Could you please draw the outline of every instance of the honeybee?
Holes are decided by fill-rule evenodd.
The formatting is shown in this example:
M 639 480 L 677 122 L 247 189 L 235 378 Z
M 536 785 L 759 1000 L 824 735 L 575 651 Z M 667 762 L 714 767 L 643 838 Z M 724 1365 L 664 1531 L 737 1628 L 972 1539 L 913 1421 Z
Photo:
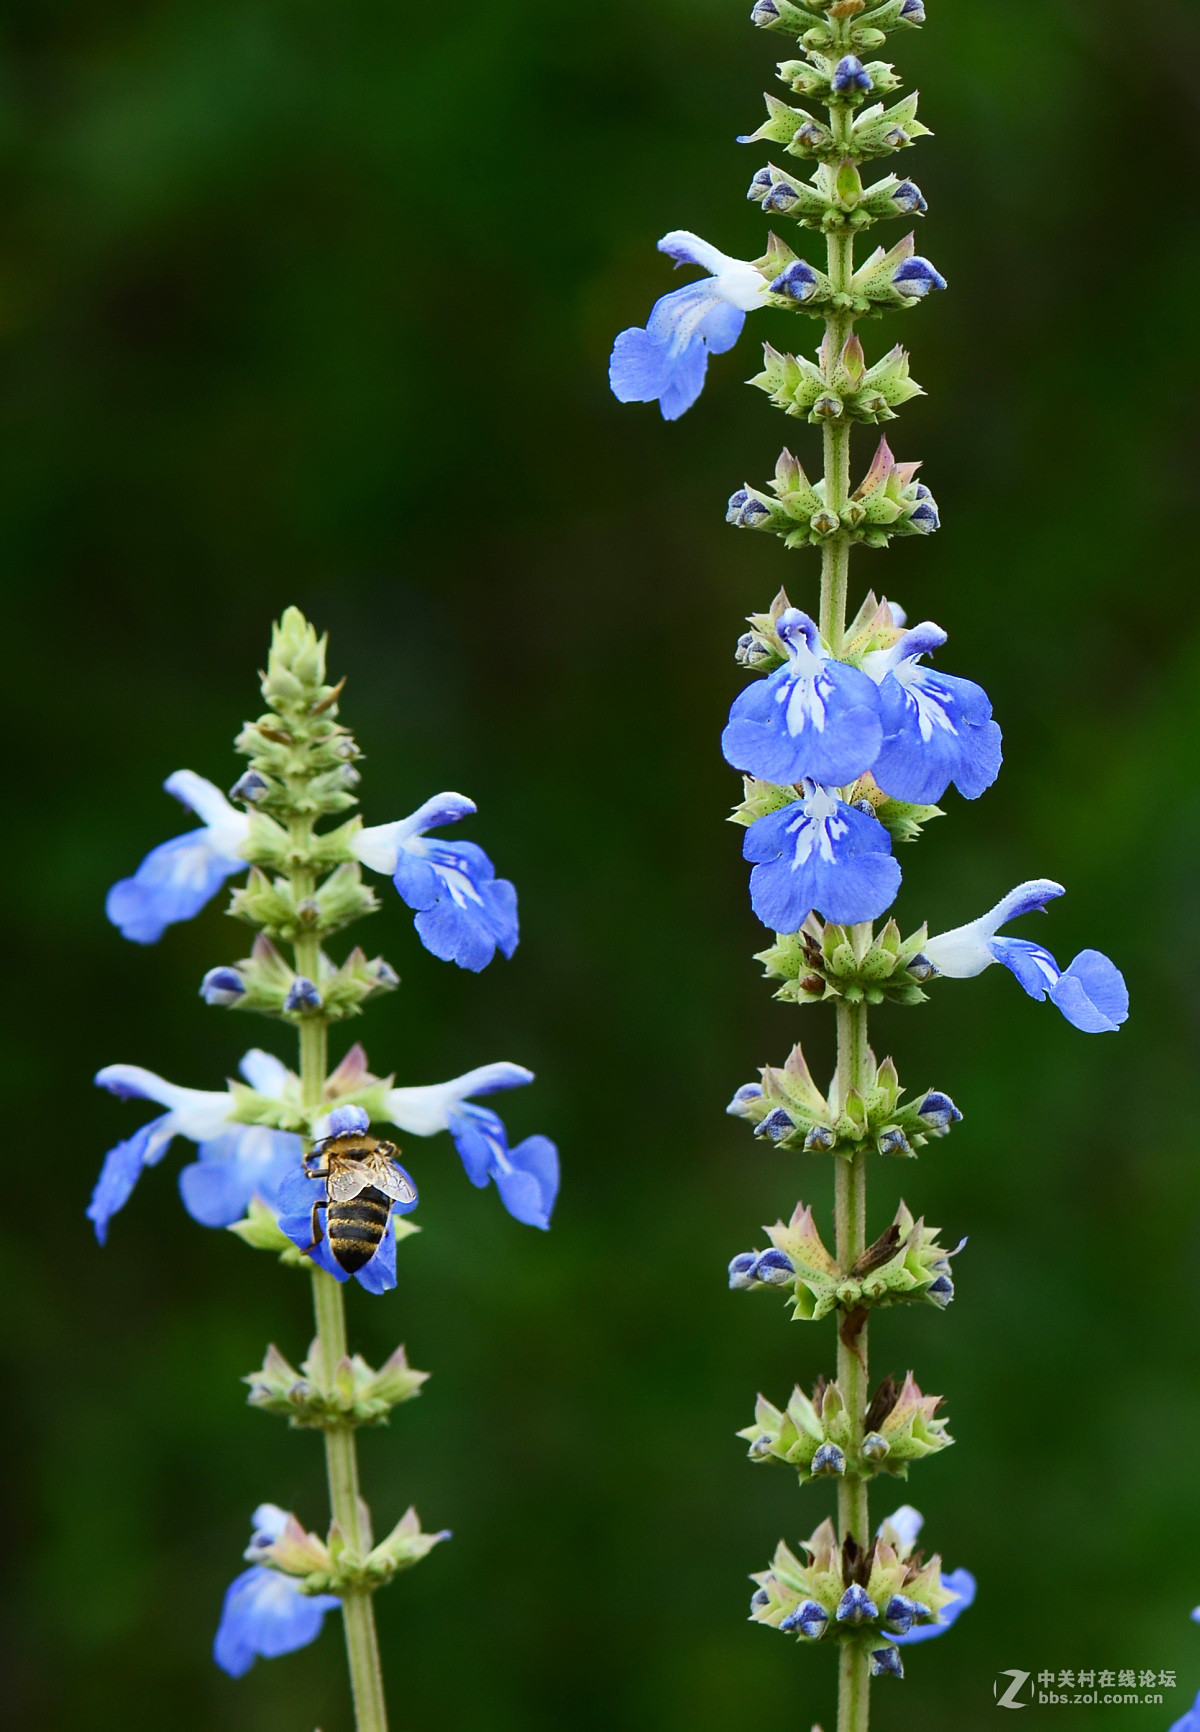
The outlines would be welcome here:
M 311 1252 L 326 1235 L 337 1264 L 352 1275 L 371 1260 L 387 1232 L 394 1204 L 411 1205 L 417 1201 L 416 1187 L 394 1158 L 400 1153 L 396 1145 L 363 1131 L 325 1137 L 304 1160 L 305 1177 L 326 1182 L 326 1199 L 319 1199 L 313 1204 Z M 325 1209 L 324 1232 L 317 1215 Z

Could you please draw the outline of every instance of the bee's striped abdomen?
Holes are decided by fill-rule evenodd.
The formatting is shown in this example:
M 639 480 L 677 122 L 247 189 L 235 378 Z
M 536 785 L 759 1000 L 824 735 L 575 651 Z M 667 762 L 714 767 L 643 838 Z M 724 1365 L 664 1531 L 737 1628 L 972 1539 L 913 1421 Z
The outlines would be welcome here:
M 353 1274 L 369 1262 L 382 1240 L 388 1225 L 392 1207 L 391 1199 L 375 1187 L 368 1187 L 349 1202 L 329 1204 L 326 1213 L 327 1236 L 336 1262 L 347 1272 Z

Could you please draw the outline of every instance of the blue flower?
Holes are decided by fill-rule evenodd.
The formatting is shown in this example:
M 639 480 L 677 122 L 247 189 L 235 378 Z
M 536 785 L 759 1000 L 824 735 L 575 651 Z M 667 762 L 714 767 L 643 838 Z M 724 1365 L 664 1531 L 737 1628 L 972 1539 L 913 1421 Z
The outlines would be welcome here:
M 320 1229 L 318 1242 L 314 1245 L 313 1221 L 314 1205 L 327 1203 L 327 1188 L 324 1178 L 308 1173 L 299 1162 L 287 1171 L 277 1190 L 278 1227 L 317 1266 L 343 1284 L 352 1277 L 334 1258 L 321 1214 L 317 1217 Z M 377 1296 L 396 1287 L 396 1241 L 391 1219 L 373 1256 L 353 1275 L 367 1292 Z M 359 1106 L 336 1107 L 323 1125 L 317 1127 L 318 1135 L 339 1135 L 359 1133 L 369 1128 L 368 1116 Z M 404 1216 L 417 1207 L 416 1185 L 410 1203 L 392 1202 L 393 1214 Z
M 769 677 L 746 688 L 734 702 L 722 739 L 722 750 L 730 765 L 761 779 L 783 785 L 799 783 L 803 778 L 838 787 L 853 781 L 874 765 L 883 739 L 878 688 L 864 672 L 827 656 L 814 621 L 801 611 L 790 607 L 780 615 L 776 628 L 790 659 Z
M 864 658 L 864 670 L 879 683 L 880 715 L 884 740 L 872 770 L 876 781 L 893 798 L 919 804 L 937 803 L 953 781 L 965 798 L 976 799 L 997 777 L 1001 762 L 1001 734 L 985 692 L 973 682 L 921 666 L 919 659 L 944 645 L 947 633 L 929 621 L 907 631 L 890 649 L 873 652 Z
M 235 1102 L 232 1090 L 204 1091 L 179 1087 L 136 1065 L 116 1064 L 101 1069 L 94 1081 L 120 1098 L 149 1099 L 169 1108 L 108 1152 L 87 1211 L 101 1245 L 105 1242 L 109 1220 L 126 1203 L 144 1168 L 157 1164 L 176 1135 L 197 1143 L 199 1160 L 181 1171 L 178 1182 L 186 1210 L 203 1226 L 224 1227 L 241 1218 L 254 1194 L 272 1205 L 286 1173 L 300 1170 L 300 1137 L 258 1126 L 231 1123 Z M 279 1061 L 255 1049 L 244 1056 L 240 1068 L 245 1079 L 261 1093 L 278 1096 L 288 1073 Z
M 510 1150 L 504 1124 L 492 1110 L 466 1103 L 448 1113 L 448 1127 L 470 1181 L 481 1189 L 493 1179 L 505 1209 L 518 1221 L 547 1231 L 559 1186 L 559 1163 L 556 1145 L 543 1135 L 530 1136 Z
M 744 858 L 755 863 L 750 880 L 752 910 L 775 933 L 797 933 L 810 912 L 816 911 L 832 922 L 851 924 L 874 919 L 889 906 L 899 889 L 901 869 L 891 855 L 891 836 L 876 819 L 850 807 L 828 788 L 805 782 L 804 798 L 756 821 L 747 830 L 743 848 Z
M 1000 926 L 1028 912 L 1043 909 L 1046 903 L 1064 893 L 1063 887 L 1052 881 L 1036 880 L 1019 885 L 986 914 L 975 921 L 929 940 L 922 951 L 938 973 L 951 978 L 972 978 L 995 961 L 1008 968 L 1029 995 L 1040 1002 L 1049 997 L 1069 1022 L 1084 1032 L 1114 1032 L 1128 1017 L 1128 993 L 1122 974 L 1106 956 L 1094 950 L 1081 951 L 1064 972 L 1047 950 L 1028 940 L 996 937 Z
M 216 894 L 229 877 L 247 868 L 240 852 L 249 835 L 249 817 L 236 811 L 214 785 L 188 769 L 174 772 L 164 784 L 165 789 L 204 820 L 204 827 L 177 837 L 157 847 L 143 861 L 133 877 L 117 882 L 108 893 L 105 910 L 109 919 L 131 941 L 146 944 L 156 942 L 169 924 L 190 919 Z
M 1172 1725 L 1168 1732 L 1200 1732 L 1200 1693 L 1189 1711 Z
M 256 1563 L 236 1578 L 226 1593 L 213 1650 L 214 1662 L 233 1677 L 242 1677 L 260 1656 L 266 1658 L 280 1657 L 310 1644 L 319 1635 L 326 1613 L 340 1608 L 341 1600 L 328 1594 L 304 1595 L 299 1579 Z M 254 1532 L 246 1557 L 260 1556 L 283 1535 L 288 1519 L 286 1511 L 266 1503 L 253 1512 Z
M 663 419 L 676 420 L 696 401 L 703 387 L 709 354 L 724 354 L 736 344 L 747 313 L 767 303 L 770 293 L 766 281 L 753 264 L 731 258 L 689 231 L 673 231 L 661 239 L 657 248 L 680 264 L 692 262 L 712 274 L 664 296 L 655 305 L 645 328 L 630 328 L 616 337 L 610 363 L 610 387 L 620 402 L 659 401 Z
M 427 838 L 426 832 L 473 814 L 478 809 L 468 797 L 446 792 L 428 801 L 408 817 L 397 822 L 361 830 L 351 844 L 358 858 L 371 869 L 390 874 L 403 901 L 417 913 L 414 925 L 424 947 L 435 956 L 477 973 L 490 963 L 497 949 L 510 958 L 519 940 L 516 894 L 510 882 L 496 878 L 491 861 L 479 846 L 465 841 L 454 845 Z

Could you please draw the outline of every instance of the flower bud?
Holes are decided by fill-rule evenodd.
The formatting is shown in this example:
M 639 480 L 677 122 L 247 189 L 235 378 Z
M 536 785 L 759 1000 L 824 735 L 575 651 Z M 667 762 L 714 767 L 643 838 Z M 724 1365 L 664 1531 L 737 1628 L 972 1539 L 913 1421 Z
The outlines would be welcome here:
M 833 72 L 831 83 L 833 91 L 840 95 L 871 92 L 873 84 L 861 61 L 855 56 L 851 54 L 843 57 L 838 63 Z
M 902 1130 L 895 1126 L 883 1132 L 879 1137 L 877 1144 L 878 1152 L 882 1155 L 909 1155 L 913 1152 L 907 1138 Z
M 199 992 L 206 1003 L 213 1006 L 228 1007 L 237 1003 L 246 995 L 246 987 L 241 975 L 234 969 L 227 966 L 210 969 L 203 978 Z
M 285 1013 L 301 1013 L 321 1010 L 322 1005 L 321 996 L 315 984 L 304 976 L 296 976 L 291 985 L 284 1001 L 283 1009 Z
M 904 180 L 894 190 L 891 196 L 894 207 L 900 214 L 925 214 L 928 208 L 927 203 L 918 187 L 912 181 Z
M 764 1588 L 759 1588 L 752 1596 L 750 1604 L 752 1612 L 767 1607 L 770 1603 L 770 1593 Z
M 872 1677 L 890 1675 L 902 1679 L 904 1675 L 903 1664 L 899 1651 L 894 1645 L 870 1652 L 870 1673 Z
M 249 804 L 257 804 L 270 792 L 270 783 L 257 771 L 250 769 L 243 774 L 229 791 L 229 799 Z
M 931 534 L 940 528 L 940 518 L 935 501 L 930 497 L 920 501 L 908 515 L 906 522 L 923 534 Z
M 804 1148 L 806 1152 L 819 1153 L 827 1152 L 835 1146 L 836 1140 L 836 1135 L 830 1127 L 818 1124 L 813 1126 L 809 1131 L 805 1139 Z
M 790 1257 L 783 1251 L 773 1248 L 762 1253 L 757 1262 L 757 1279 L 761 1282 L 774 1285 L 787 1285 L 795 1275 L 795 1267 Z
M 923 953 L 917 952 L 908 963 L 907 971 L 914 981 L 922 982 L 931 978 L 936 975 L 938 971 L 932 962 Z
M 927 1608 L 901 1594 L 895 1594 L 888 1602 L 883 1613 L 883 1621 L 899 1635 L 906 1635 L 915 1623 L 927 1618 L 928 1612 Z
M 893 286 L 908 299 L 923 299 L 930 291 L 943 290 L 947 287 L 946 281 L 928 260 L 917 254 L 901 263 L 892 277 Z
M 363 1107 L 356 1105 L 343 1105 L 333 1109 L 329 1116 L 327 1133 L 331 1136 L 362 1135 L 368 1131 L 370 1122 L 368 1114 Z
M 942 1275 L 931 1284 L 926 1291 L 926 1297 L 943 1309 L 952 1302 L 955 1289 L 950 1276 Z
M 741 1253 L 733 1258 L 728 1266 L 729 1286 L 731 1290 L 747 1290 L 759 1284 L 757 1278 L 758 1252 Z
M 748 491 L 744 488 L 740 488 L 731 495 L 727 503 L 726 522 L 741 526 L 741 514 L 749 499 Z
M 962 1121 L 963 1115 L 953 1102 L 949 1096 L 939 1091 L 930 1091 L 918 1108 L 918 1116 L 937 1130 L 947 1130 L 951 1125 Z
M 871 1432 L 864 1439 L 862 1445 L 862 1454 L 868 1461 L 875 1462 L 885 1459 L 889 1452 L 890 1446 L 887 1440 L 879 1432 Z
M 810 120 L 801 126 L 793 136 L 792 143 L 793 147 L 798 145 L 811 152 L 823 150 L 832 144 L 832 135 L 829 130 L 817 122 Z
M 760 203 L 770 192 L 773 184 L 770 166 L 765 166 L 756 173 L 751 182 L 747 194 L 747 199 Z
M 800 201 L 801 195 L 796 186 L 785 180 L 778 180 L 771 187 L 762 201 L 763 212 L 786 214 Z
M 835 1612 L 836 1621 L 853 1625 L 874 1621 L 878 1615 L 877 1607 L 867 1593 L 866 1589 L 857 1583 L 853 1583 L 845 1591 Z
M 770 293 L 786 296 L 802 304 L 812 298 L 818 286 L 818 277 L 813 267 L 803 260 L 797 259 L 770 283 Z
M 815 1453 L 811 1465 L 811 1472 L 814 1477 L 821 1475 L 844 1476 L 846 1464 L 844 1453 L 835 1443 L 827 1442 L 819 1447 Z
M 803 1601 L 779 1623 L 779 1630 L 784 1633 L 793 1633 L 798 1631 L 812 1641 L 819 1640 L 824 1634 L 828 1624 L 828 1613 L 817 1603 L 811 1599 Z
M 750 14 L 751 21 L 756 27 L 769 28 L 778 22 L 780 15 L 775 0 L 757 0 Z M 907 4 L 919 4 L 919 0 L 907 0 Z
M 926 16 L 923 0 L 904 0 L 900 15 L 900 20 L 914 26 L 925 24 Z M 763 0 L 763 4 L 771 4 L 771 0 Z
M 775 1108 L 755 1127 L 755 1136 L 766 1138 L 774 1142 L 781 1142 L 791 1136 L 796 1127 L 788 1113 L 783 1108 Z
M 772 659 L 772 653 L 768 645 L 752 632 L 747 632 L 738 639 L 735 654 L 735 660 L 739 665 L 752 668 L 765 661 Z M 756 1085 L 745 1085 L 756 1088 L 757 1095 L 761 1095 L 761 1088 Z M 743 1096 L 743 1091 L 739 1090 L 739 1096 Z
M 739 526 L 754 528 L 759 526 L 772 515 L 769 507 L 761 501 L 753 498 L 749 498 L 741 510 L 737 521 Z

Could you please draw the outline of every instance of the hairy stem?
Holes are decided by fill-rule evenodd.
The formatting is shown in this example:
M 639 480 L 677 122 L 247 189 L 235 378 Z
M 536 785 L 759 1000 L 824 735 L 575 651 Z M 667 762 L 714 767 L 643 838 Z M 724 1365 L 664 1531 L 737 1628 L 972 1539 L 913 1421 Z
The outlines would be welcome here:
M 387 1732 L 387 1716 L 371 1593 L 346 1592 L 341 1600 L 357 1732 Z M 361 1560 L 370 1548 L 369 1515 L 360 1497 L 355 1433 L 352 1427 L 341 1425 L 325 1430 L 326 1465 L 332 1516 L 350 1550 Z M 323 1382 L 330 1386 L 338 1363 L 348 1354 L 343 1287 L 331 1276 L 313 1264 L 312 1282 L 318 1358 Z M 327 1073 L 327 1024 L 322 1016 L 305 1016 L 299 1026 L 301 1091 L 304 1105 L 311 1108 L 322 1104 Z M 294 946 L 296 973 L 315 981 L 318 971 L 319 945 L 315 935 L 298 936 Z M 311 875 L 297 871 L 290 880 L 296 904 L 313 893 Z M 302 820 L 293 827 L 293 842 L 306 846 L 312 825 Z

